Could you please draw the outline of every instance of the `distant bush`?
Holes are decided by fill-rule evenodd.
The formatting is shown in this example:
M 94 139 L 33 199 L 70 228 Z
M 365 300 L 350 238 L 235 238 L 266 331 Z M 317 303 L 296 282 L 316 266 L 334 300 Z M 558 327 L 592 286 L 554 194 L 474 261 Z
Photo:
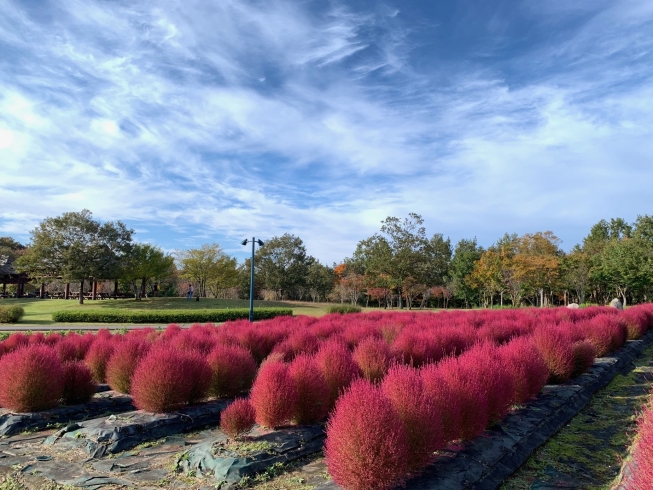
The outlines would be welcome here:
M 327 425 L 327 437 L 325 443 L 325 454 L 330 475 L 338 485 L 349 490 L 388 490 L 402 484 L 408 472 L 409 454 L 409 441 L 402 422 L 389 399 L 385 397 L 381 389 L 365 380 L 356 380 L 338 400 Z
M 50 409 L 58 405 L 63 393 L 64 382 L 62 366 L 56 353 L 53 349 L 45 346 L 35 345 L 20 348 L 13 352 L 4 355 L 0 361 L 0 405 L 16 412 L 29 412 Z
M 110 309 L 78 310 L 72 309 L 52 312 L 52 320 L 56 322 L 79 323 L 162 323 L 223 322 L 240 319 L 247 319 L 249 315 L 249 309 L 239 308 L 240 309 L 192 310 L 130 310 Z M 254 310 L 254 316 L 256 320 L 268 319 L 280 316 L 292 316 L 292 308 L 259 308 Z
M 212 371 L 211 382 L 209 392 L 211 395 L 219 398 L 224 397 L 234 397 L 251 388 L 253 382 L 256 376 L 257 368 L 256 362 L 249 351 L 241 347 L 224 345 L 218 344 L 211 352 L 207 358 L 208 363 Z
M 252 429 L 255 423 L 255 410 L 251 403 L 248 399 L 240 398 L 231 403 L 226 409 L 222 411 L 220 421 L 220 428 L 225 434 L 231 438 L 236 438 Z
M 288 369 L 288 365 L 278 361 L 267 361 L 260 368 L 250 393 L 250 398 L 256 413 L 256 422 L 263 426 L 272 428 L 281 426 L 287 423 L 292 419 L 298 396 L 296 387 Z
M 359 313 L 363 310 L 361 307 L 354 305 L 341 304 L 339 305 L 332 305 L 327 308 L 327 313 L 333 314 L 334 313 L 342 314 Z
M 64 383 L 63 394 L 62 396 L 64 404 L 69 405 L 84 403 L 89 402 L 96 392 L 97 386 L 93 379 L 93 376 L 88 366 L 80 361 L 69 361 L 62 364 Z
M 134 371 L 139 361 L 148 351 L 151 345 L 146 341 L 134 338 L 131 338 L 116 344 L 114 351 L 109 360 L 106 367 L 106 378 L 107 382 L 112 389 L 124 393 L 130 393 L 131 381 Z
M 24 308 L 17 306 L 0 306 L 0 323 L 17 323 L 24 315 Z

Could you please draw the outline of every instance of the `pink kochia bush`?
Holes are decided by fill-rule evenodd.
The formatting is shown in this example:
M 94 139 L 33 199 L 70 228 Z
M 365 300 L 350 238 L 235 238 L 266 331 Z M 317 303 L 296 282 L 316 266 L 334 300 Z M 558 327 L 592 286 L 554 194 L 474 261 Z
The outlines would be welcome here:
M 115 346 L 114 342 L 109 338 L 98 338 L 91 346 L 86 354 L 85 361 L 90 369 L 94 379 L 98 383 L 106 383 L 106 370 L 107 364 L 114 350 Z
M 327 384 L 329 396 L 328 403 L 329 412 L 334 407 L 337 399 L 341 392 L 347 388 L 353 380 L 361 376 L 361 370 L 354 361 L 350 352 L 344 343 L 336 340 L 327 340 L 322 343 L 320 348 L 315 357 L 315 360 Z
M 441 425 L 435 422 L 440 420 L 437 404 L 434 399 L 428 396 L 424 388 L 423 380 L 418 370 L 409 366 L 396 365 L 390 369 L 381 386 L 384 394 L 389 400 L 402 422 L 408 438 L 409 460 L 409 470 L 416 470 L 430 463 L 434 456 L 434 451 L 441 449 L 444 445 Z
M 221 430 L 229 437 L 235 439 L 252 429 L 255 423 L 255 410 L 251 403 L 248 399 L 240 398 L 231 403 L 221 414 L 220 423 Z
M 60 361 L 54 349 L 40 345 L 32 345 L 19 348 L 13 352 L 4 355 L 0 361 L 0 405 L 16 412 L 28 412 L 49 409 L 58 405 L 63 393 L 64 383 L 64 375 Z
M 387 490 L 395 487 L 404 481 L 409 470 L 409 438 L 401 419 L 390 400 L 384 395 L 382 389 L 366 380 L 356 380 L 338 400 L 327 425 L 327 436 L 325 444 L 325 453 L 330 475 L 337 484 L 349 490 Z
M 634 490 L 645 489 L 650 489 L 653 481 L 653 398 L 651 398 L 640 416 L 638 423 L 638 432 L 635 441 L 635 447 L 633 453 L 632 463 L 630 465 L 632 476 L 628 486 L 624 487 Z
M 64 386 L 62 399 L 64 404 L 69 405 L 85 403 L 91 400 L 97 389 L 97 386 L 93 379 L 92 373 L 87 365 L 80 361 L 67 361 L 62 364 L 64 382 Z
M 289 373 L 295 385 L 297 394 L 297 398 L 292 419 L 293 422 L 299 424 L 313 424 L 322 421 L 327 415 L 329 411 L 329 390 L 326 381 L 313 357 L 306 354 L 299 354 L 289 366 Z
M 518 338 L 513 340 L 509 343 L 497 349 L 497 359 L 511 374 L 513 381 L 514 393 L 512 397 L 515 403 L 523 403 L 538 394 L 547 382 L 549 374 L 548 368 L 542 356 L 534 344 L 532 338 Z
M 570 334 L 560 329 L 553 327 L 542 327 L 535 332 L 534 337 L 535 345 L 542 356 L 549 370 L 549 383 L 563 383 L 571 377 L 575 367 L 574 353 L 572 347 L 572 339 Z
M 370 337 L 362 341 L 356 348 L 353 353 L 353 359 L 358 365 L 366 379 L 373 382 L 377 382 L 381 380 L 387 371 L 390 365 L 392 357 L 390 348 L 386 342 L 382 340 Z
M 173 411 L 186 404 L 196 402 L 206 397 L 211 379 L 211 371 L 205 359 L 198 353 L 184 351 L 171 346 L 163 345 L 152 348 L 139 364 L 134 373 L 131 384 L 131 392 L 135 406 L 140 409 L 157 413 Z
M 112 389 L 124 393 L 130 393 L 131 383 L 132 376 L 141 358 L 144 357 L 150 348 L 151 344 L 147 341 L 135 338 L 129 338 L 124 341 L 117 343 L 113 352 L 106 366 L 106 378 L 107 382 Z
M 296 386 L 289 372 L 288 365 L 279 361 L 267 361 L 260 368 L 250 393 L 251 402 L 255 409 L 256 417 L 256 422 L 263 426 L 272 428 L 281 426 L 288 423 L 293 417 L 298 398 Z
M 249 351 L 239 346 L 221 345 L 221 344 L 214 347 L 207 358 L 208 363 L 212 371 L 210 390 L 211 395 L 217 397 L 233 397 L 238 395 L 244 391 L 250 389 L 256 376 L 257 368 L 256 362 Z

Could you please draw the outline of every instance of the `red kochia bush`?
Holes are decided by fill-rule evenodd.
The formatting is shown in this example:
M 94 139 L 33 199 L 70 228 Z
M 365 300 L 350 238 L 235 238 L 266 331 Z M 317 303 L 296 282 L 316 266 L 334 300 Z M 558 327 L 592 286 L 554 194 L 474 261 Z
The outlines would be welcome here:
M 317 364 L 313 358 L 305 354 L 299 354 L 289 366 L 289 373 L 295 384 L 297 395 L 297 399 L 292 420 L 298 424 L 312 424 L 320 422 L 327 416 L 329 409 L 329 393 L 328 386 Z
M 548 380 L 549 372 L 541 354 L 534 345 L 532 337 L 524 337 L 513 340 L 507 344 L 497 349 L 497 356 L 500 363 L 504 364 L 506 369 L 511 373 L 514 383 L 514 399 L 516 403 L 522 403 L 535 396 L 540 392 Z
M 13 351 L 21 347 L 28 345 L 29 341 L 29 336 L 20 332 L 15 332 L 10 335 L 3 343 L 6 351 L 9 352 Z
M 248 399 L 240 398 L 231 403 L 226 409 L 222 411 L 220 419 L 220 428 L 226 435 L 234 439 L 251 430 L 255 423 L 255 410 L 251 403 Z
M 627 326 L 627 340 L 634 340 L 638 339 L 644 335 L 648 328 L 648 316 L 642 309 L 634 308 L 628 308 L 620 314 Z
M 335 405 L 336 400 L 341 392 L 348 387 L 353 380 L 361 375 L 361 370 L 354 361 L 351 353 L 344 343 L 334 340 L 327 340 L 321 343 L 320 348 L 315 357 L 316 362 L 322 373 L 327 383 L 329 394 L 328 406 L 330 411 Z
M 572 347 L 572 339 L 571 334 L 555 328 L 542 327 L 534 332 L 534 343 L 542 356 L 549 370 L 549 383 L 562 383 L 570 378 L 574 370 L 574 355 Z
M 255 409 L 256 415 L 256 422 L 263 426 L 273 428 L 286 424 L 292 419 L 297 400 L 297 389 L 286 364 L 278 361 L 267 361 L 260 368 L 256 379 L 252 387 L 250 396 L 251 402 Z
M 106 370 L 107 364 L 115 348 L 114 342 L 111 339 L 99 338 L 91 345 L 86 355 L 85 360 L 90 369 L 94 379 L 98 383 L 104 383 L 106 380 Z
M 106 367 L 106 378 L 107 382 L 112 389 L 124 393 L 130 393 L 131 381 L 132 376 L 140 359 L 147 353 L 151 346 L 148 342 L 135 338 L 130 338 L 122 342 L 116 343 L 114 351 L 109 360 Z
M 13 352 L 6 354 L 0 361 L 0 405 L 17 412 L 28 412 L 48 409 L 57 406 L 62 396 L 64 383 L 62 366 L 55 351 L 49 347 L 38 345 L 33 345 L 20 348 Z
M 250 388 L 256 376 L 257 368 L 256 362 L 249 351 L 241 347 L 218 344 L 213 349 L 207 358 L 208 363 L 212 370 L 212 375 L 210 389 L 210 395 L 218 397 L 233 397 Z
M 584 373 L 593 365 L 596 355 L 596 349 L 590 342 L 582 341 L 572 343 L 572 348 L 574 360 L 574 368 L 571 376 L 574 377 Z
M 390 369 L 381 386 L 384 394 L 391 402 L 395 410 L 401 419 L 408 438 L 409 452 L 409 470 L 416 470 L 430 463 L 433 458 L 433 453 L 444 446 L 440 424 L 434 423 L 440 418 L 435 400 L 427 395 L 424 389 L 423 381 L 418 371 L 412 367 L 398 365 Z
M 362 372 L 364 377 L 368 380 L 374 382 L 380 381 L 388 370 L 392 358 L 390 348 L 387 343 L 381 340 L 370 337 L 360 342 L 353 353 L 353 359 L 358 365 Z
M 436 410 L 438 415 L 432 423 L 441 430 L 443 442 L 446 443 L 459 438 L 462 426 L 462 414 L 458 407 L 459 399 L 458 388 L 450 380 L 446 373 L 447 370 L 442 368 L 442 364 L 430 364 L 423 367 L 420 371 L 424 386 L 424 389 L 428 397 L 434 401 Z M 451 362 L 448 357 L 444 362 Z
M 638 431 L 635 448 L 633 454 L 632 464 L 629 465 L 632 473 L 632 477 L 627 488 L 636 489 L 646 489 L 650 488 L 653 481 L 653 402 L 649 401 L 648 405 L 644 409 L 638 421 Z
M 84 403 L 90 401 L 96 391 L 97 387 L 90 370 L 87 365 L 80 361 L 69 361 L 62 364 L 64 380 L 63 399 L 63 404 L 70 405 Z
M 408 471 L 409 451 L 409 441 L 402 422 L 389 399 L 385 397 L 380 388 L 365 380 L 356 380 L 339 399 L 327 425 L 325 448 L 326 459 L 330 475 L 337 484 L 349 490 L 388 490 L 402 483 Z
M 196 353 L 188 352 L 169 346 L 158 346 L 149 351 L 147 355 L 141 360 L 133 374 L 131 390 L 134 404 L 139 409 L 160 413 L 174 410 L 185 404 L 194 402 L 205 396 L 210 382 L 210 369 L 203 358 Z

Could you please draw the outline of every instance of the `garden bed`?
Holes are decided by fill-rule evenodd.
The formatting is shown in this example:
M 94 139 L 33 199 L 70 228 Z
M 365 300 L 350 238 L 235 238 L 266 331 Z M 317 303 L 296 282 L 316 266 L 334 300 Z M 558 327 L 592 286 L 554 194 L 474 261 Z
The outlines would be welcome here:
M 47 438 L 44 444 L 59 445 L 68 448 L 81 448 L 93 458 L 98 458 L 128 450 L 141 444 L 168 436 L 196 430 L 205 427 L 218 424 L 222 410 L 228 405 L 228 401 L 218 400 L 184 408 L 177 412 L 164 414 L 154 414 L 141 411 L 127 412 L 118 416 L 102 417 L 84 422 L 72 424 Z

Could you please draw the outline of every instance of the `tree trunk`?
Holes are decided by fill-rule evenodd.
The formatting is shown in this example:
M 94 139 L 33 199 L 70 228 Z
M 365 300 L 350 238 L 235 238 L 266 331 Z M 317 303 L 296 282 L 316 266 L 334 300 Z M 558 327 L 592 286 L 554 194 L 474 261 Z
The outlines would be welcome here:
M 118 293 L 118 287 L 119 283 L 116 279 L 114 282 L 114 299 L 117 299 Z
M 64 295 L 64 299 L 69 299 L 70 295 L 70 283 L 66 283 L 65 288 Z
M 41 283 L 39 293 L 39 297 L 40 299 L 44 299 L 45 295 L 45 283 Z
M 83 304 L 84 302 L 84 280 L 81 280 L 80 284 L 79 297 L 79 304 Z
M 146 287 L 146 283 L 147 279 L 146 278 L 142 278 L 141 281 L 141 288 L 140 294 L 141 298 L 144 298 L 145 296 L 146 290 L 145 292 Z

